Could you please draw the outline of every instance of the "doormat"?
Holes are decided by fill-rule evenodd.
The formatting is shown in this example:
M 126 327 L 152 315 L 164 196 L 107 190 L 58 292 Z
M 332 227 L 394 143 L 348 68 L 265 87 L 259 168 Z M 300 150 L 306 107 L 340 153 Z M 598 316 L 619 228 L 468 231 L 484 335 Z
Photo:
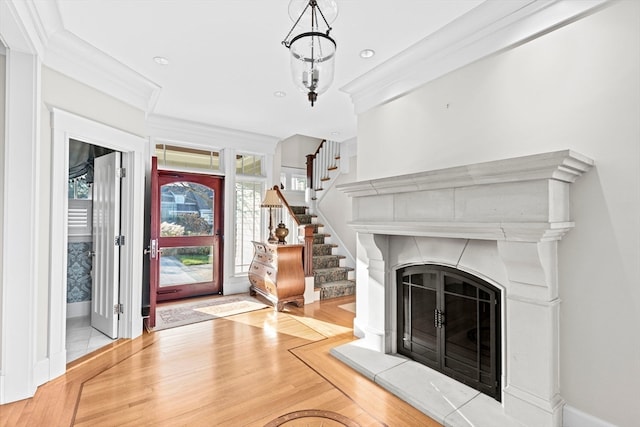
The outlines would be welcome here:
M 156 326 L 152 329 L 155 331 L 191 324 L 234 315 L 262 309 L 270 306 L 261 302 L 255 298 L 245 294 L 238 295 L 218 296 L 206 299 L 200 299 L 196 301 L 159 306 L 156 310 Z

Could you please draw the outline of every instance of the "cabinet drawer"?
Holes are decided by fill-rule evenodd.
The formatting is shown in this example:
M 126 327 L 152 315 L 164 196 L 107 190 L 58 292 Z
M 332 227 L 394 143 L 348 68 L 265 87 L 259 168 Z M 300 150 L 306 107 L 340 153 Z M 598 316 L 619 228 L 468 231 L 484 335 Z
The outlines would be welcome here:
M 263 244 L 258 242 L 253 242 L 256 252 L 260 252 L 264 253 L 267 252 L 267 248 L 266 245 Z
M 255 262 L 251 264 L 249 273 L 261 277 L 266 282 L 270 282 L 275 283 L 277 274 L 275 269 L 267 265 Z
M 274 258 L 273 254 L 269 253 L 260 252 L 256 252 L 255 257 L 254 255 L 254 260 L 268 265 L 274 265 Z

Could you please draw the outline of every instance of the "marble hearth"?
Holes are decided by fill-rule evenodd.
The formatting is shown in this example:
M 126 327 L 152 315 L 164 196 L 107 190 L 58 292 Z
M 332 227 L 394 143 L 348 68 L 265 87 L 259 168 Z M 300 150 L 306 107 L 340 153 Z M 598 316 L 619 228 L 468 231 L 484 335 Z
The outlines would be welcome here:
M 557 243 L 573 226 L 569 212 L 571 184 L 592 167 L 593 161 L 571 150 L 565 150 L 516 158 L 341 185 L 339 189 L 353 198 L 353 217 L 350 223 L 358 233 L 356 308 L 354 328 L 358 341 L 332 350 L 332 354 L 443 424 L 455 426 L 504 425 L 561 426 L 563 399 L 559 392 L 559 307 L 557 271 Z M 499 288 L 502 294 L 502 365 L 501 370 L 502 398 L 499 402 L 424 366 L 396 354 L 396 272 L 398 268 L 418 264 L 434 264 L 457 268 L 480 278 Z

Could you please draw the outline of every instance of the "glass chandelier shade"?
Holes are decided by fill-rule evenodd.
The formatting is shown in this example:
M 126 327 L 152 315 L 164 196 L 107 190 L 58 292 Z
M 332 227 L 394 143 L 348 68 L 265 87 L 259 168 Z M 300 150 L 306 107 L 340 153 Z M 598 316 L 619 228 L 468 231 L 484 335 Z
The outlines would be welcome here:
M 297 87 L 308 94 L 308 98 L 313 106 L 317 99 L 317 95 L 326 91 L 333 82 L 335 62 L 336 42 L 329 35 L 331 28 L 329 24 L 337 15 L 337 4 L 332 0 L 291 0 L 289 7 L 290 15 L 295 21 L 291 30 L 282 43 L 290 50 L 291 58 L 291 69 L 293 80 Z M 320 8 L 321 3 L 326 7 L 326 13 Z M 300 15 L 294 18 L 295 14 L 300 10 Z M 323 33 L 322 28 L 327 28 Z

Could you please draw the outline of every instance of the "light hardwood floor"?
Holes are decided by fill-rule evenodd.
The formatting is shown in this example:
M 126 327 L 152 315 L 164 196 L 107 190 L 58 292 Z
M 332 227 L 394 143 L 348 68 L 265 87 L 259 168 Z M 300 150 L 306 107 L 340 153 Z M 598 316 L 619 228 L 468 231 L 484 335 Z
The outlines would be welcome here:
M 266 309 L 143 335 L 135 340 L 122 340 L 100 351 L 69 364 L 65 375 L 40 387 L 33 398 L 0 406 L 0 425 L 7 426 L 263 426 L 277 418 L 295 411 L 310 410 L 332 411 L 346 417 L 361 426 L 440 426 L 435 422 L 329 355 L 330 348 L 354 340 L 351 327 L 354 314 L 339 306 L 353 302 L 353 296 L 305 305 L 302 309 L 287 304 L 284 313 Z M 281 424 L 288 426 L 344 425 L 330 421 L 310 418 L 300 419 Z

